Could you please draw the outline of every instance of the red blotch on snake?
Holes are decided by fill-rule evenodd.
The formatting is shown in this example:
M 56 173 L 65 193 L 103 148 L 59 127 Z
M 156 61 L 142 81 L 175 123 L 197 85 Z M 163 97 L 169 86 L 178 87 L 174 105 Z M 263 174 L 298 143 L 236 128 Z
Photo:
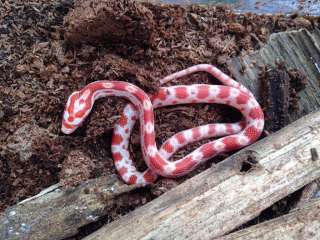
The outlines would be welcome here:
M 119 152 L 115 152 L 111 155 L 113 155 L 113 158 L 114 162 L 121 161 L 123 159 L 121 154 Z
M 238 149 L 242 147 L 242 145 L 237 141 L 237 137 L 229 136 L 228 136 L 221 141 L 226 145 L 228 149 L 227 150 L 229 151 Z
M 237 96 L 236 100 L 238 105 L 239 104 L 247 104 L 248 100 L 249 100 L 249 96 L 247 94 L 241 93 Z
M 154 182 L 156 179 L 155 175 L 154 175 L 150 169 L 148 169 L 143 176 L 143 178 L 144 178 L 146 182 Z
M 233 129 L 232 124 L 226 124 L 226 130 L 228 134 L 229 132 L 229 134 L 233 132 Z
M 127 167 L 123 167 L 119 169 L 118 170 L 119 174 L 122 176 L 128 172 L 128 171 Z
M 114 134 L 112 138 L 112 145 L 119 145 L 123 140 L 122 136 L 118 134 Z
M 200 133 L 200 128 L 193 128 L 192 131 L 192 138 L 194 139 L 196 139 L 200 138 L 201 134 Z
M 176 87 L 175 89 L 176 97 L 180 99 L 184 99 L 188 97 L 187 88 L 185 87 Z
M 150 158 L 150 163 L 149 161 L 150 168 L 156 171 L 164 172 L 162 171 L 164 171 L 164 167 L 167 165 L 166 161 L 164 161 L 158 153 L 155 156 L 151 157 Z
M 209 88 L 206 86 L 199 86 L 198 89 L 197 98 L 202 99 L 204 99 L 208 97 L 209 95 Z
M 128 181 L 129 184 L 136 184 L 137 178 L 137 176 L 133 175 L 131 176 L 130 177 Z
M 146 145 L 146 150 L 147 148 L 147 147 L 151 142 L 152 144 L 153 139 L 155 138 L 155 134 L 154 132 L 150 133 L 146 133 L 146 131 L 143 136 L 144 140 L 144 144 Z
M 250 141 L 255 141 L 260 135 L 260 131 L 256 128 L 253 126 L 249 126 L 251 127 L 246 128 L 244 134 L 250 139 L 252 140 Z
M 166 152 L 171 153 L 172 153 L 174 149 L 170 142 L 166 142 L 163 146 L 163 148 Z
M 176 138 L 179 143 L 179 144 L 183 144 L 186 140 L 186 139 L 183 133 L 178 133 L 176 136 Z
M 209 135 L 211 135 L 211 136 L 215 134 L 216 132 L 216 127 L 215 129 L 214 125 L 209 125 Z
M 118 123 L 120 126 L 124 127 L 128 122 L 128 120 L 126 116 L 122 115 Z
M 172 174 L 178 176 L 187 172 L 194 168 L 194 166 L 198 163 L 190 156 L 185 158 L 181 161 L 176 163 L 175 166 L 176 169 L 174 170 Z
M 224 99 L 222 98 L 226 98 L 230 96 L 230 89 L 225 87 L 221 87 L 220 91 L 218 95 L 218 97 Z
M 158 98 L 159 100 L 163 101 L 165 100 L 167 95 L 164 89 L 160 89 L 157 94 L 156 94 L 152 96 L 152 100 L 154 100 Z
M 208 143 L 204 145 L 200 148 L 200 150 L 202 153 L 205 159 L 206 158 L 213 157 L 214 153 L 216 152 L 214 147 L 213 144 L 209 143 Z
M 253 119 L 262 119 L 263 117 L 263 113 L 260 107 L 256 107 L 252 109 L 251 110 L 249 114 L 249 116 Z
M 144 118 L 145 123 L 149 123 L 148 122 L 153 124 L 154 122 L 154 116 L 151 111 L 145 111 Z

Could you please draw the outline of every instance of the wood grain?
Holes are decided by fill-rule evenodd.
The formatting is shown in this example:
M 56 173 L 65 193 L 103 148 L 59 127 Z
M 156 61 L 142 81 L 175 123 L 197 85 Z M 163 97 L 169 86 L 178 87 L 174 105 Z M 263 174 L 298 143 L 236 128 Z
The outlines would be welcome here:
M 243 230 L 238 231 L 218 239 L 220 240 L 239 240 L 254 239 L 267 240 L 280 239 L 284 240 L 301 239 L 315 240 L 320 238 L 320 198 L 312 201 L 300 208 L 295 209 L 294 211 L 289 214 L 280 217 L 248 228 Z
M 112 222 L 86 238 L 86 240 L 99 239 L 118 240 L 127 239 L 127 235 L 132 239 L 211 239 L 222 236 L 257 216 L 265 209 L 289 194 L 294 192 L 307 184 L 320 177 L 320 161 L 312 161 L 310 149 L 315 148 L 320 153 L 320 112 L 315 112 L 306 116 L 277 132 L 237 153 L 220 164 L 198 175 L 182 184 L 151 202 L 116 221 Z M 241 172 L 235 168 L 237 162 L 253 158 L 257 163 L 247 172 Z

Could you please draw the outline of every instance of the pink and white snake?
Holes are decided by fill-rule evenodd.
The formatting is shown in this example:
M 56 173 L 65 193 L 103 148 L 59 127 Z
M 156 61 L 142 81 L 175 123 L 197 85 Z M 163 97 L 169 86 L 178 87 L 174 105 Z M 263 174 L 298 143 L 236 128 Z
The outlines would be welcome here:
M 145 186 L 155 181 L 158 175 L 173 178 L 185 175 L 193 170 L 200 164 L 223 152 L 233 151 L 251 144 L 257 140 L 263 131 L 264 123 L 263 111 L 251 92 L 245 87 L 228 76 L 212 65 L 200 64 L 175 73 L 164 78 L 159 82 L 162 84 L 195 72 L 204 71 L 209 73 L 225 85 L 218 85 L 198 84 L 163 87 L 150 98 L 143 90 L 130 83 L 118 81 L 97 81 L 89 84 L 82 89 L 71 94 L 67 102 L 62 121 L 62 130 L 65 134 L 69 134 L 76 130 L 89 114 L 95 101 L 99 98 L 107 96 L 117 96 L 127 98 L 130 102 L 125 108 L 118 123 L 115 127 L 112 139 L 112 154 L 116 169 L 124 181 L 129 184 L 135 184 L 139 186 Z M 193 103 L 210 103 L 227 104 L 239 110 L 245 118 L 241 122 L 224 124 L 209 124 L 182 131 L 169 138 L 158 150 L 155 140 L 154 117 L 153 109 L 166 106 Z M 140 121 L 140 140 L 143 157 L 148 167 L 146 171 L 141 173 L 135 168 L 128 149 L 130 136 L 136 120 Z M 178 161 L 168 161 L 172 155 L 187 144 L 213 137 L 220 137 L 201 146 Z

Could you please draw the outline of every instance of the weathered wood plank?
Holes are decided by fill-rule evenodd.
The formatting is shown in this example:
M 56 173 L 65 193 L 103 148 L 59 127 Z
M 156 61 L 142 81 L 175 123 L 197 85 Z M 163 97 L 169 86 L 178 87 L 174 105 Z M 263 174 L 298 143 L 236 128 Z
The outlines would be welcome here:
M 308 115 L 276 133 L 241 151 L 214 167 L 196 176 L 144 206 L 136 210 L 119 220 L 111 223 L 86 238 L 86 240 L 125 239 L 130 235 L 130 239 L 210 239 L 221 236 L 227 233 L 258 215 L 263 210 L 269 206 L 312 181 L 320 177 L 320 161 L 312 161 L 310 149 L 315 148 L 320 153 L 320 111 Z M 248 172 L 244 173 L 239 171 L 230 175 L 230 165 L 246 158 L 254 158 L 258 163 Z
M 85 182 L 75 189 L 64 190 L 57 186 L 53 186 L 36 196 L 25 200 L 16 205 L 9 208 L 0 216 L 0 239 L 12 240 L 17 239 L 43 240 L 46 239 L 63 239 L 69 236 L 75 235 L 80 227 L 95 221 L 101 216 L 105 215 L 106 211 L 113 206 L 115 201 L 121 197 L 121 195 L 126 193 L 135 188 L 124 184 L 114 175 L 91 180 Z
M 300 208 L 296 209 L 289 214 L 280 217 L 236 232 L 228 235 L 218 239 L 221 240 L 239 240 L 254 239 L 267 240 L 280 239 L 285 240 L 300 239 L 304 239 L 313 240 L 320 239 L 320 199 L 315 199 L 317 200 L 312 201 Z

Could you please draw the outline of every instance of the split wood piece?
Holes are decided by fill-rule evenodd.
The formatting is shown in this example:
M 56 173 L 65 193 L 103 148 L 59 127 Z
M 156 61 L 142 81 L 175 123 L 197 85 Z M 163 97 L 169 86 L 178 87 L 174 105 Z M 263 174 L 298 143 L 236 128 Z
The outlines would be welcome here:
M 34 240 L 57 239 L 62 239 L 77 234 L 79 228 L 92 222 L 97 220 L 101 216 L 105 215 L 108 210 L 114 206 L 115 202 L 120 200 L 122 196 L 135 188 L 124 184 L 114 175 L 107 177 L 103 177 L 96 179 L 87 181 L 73 190 L 64 190 L 59 188 L 59 186 L 53 186 L 43 191 L 39 194 L 7 209 L 0 217 L 0 239 L 12 240 L 17 239 L 30 239 Z
M 261 100 L 261 94 L 265 94 L 261 89 L 261 83 L 259 80 L 259 66 L 269 65 L 276 68 L 277 62 L 283 62 L 286 69 L 297 69 L 303 71 L 307 77 L 307 84 L 305 89 L 299 92 L 300 99 L 299 104 L 303 115 L 311 112 L 320 109 L 320 41 L 320 30 L 316 29 L 312 32 L 303 29 L 301 30 L 276 33 L 272 34 L 264 47 L 254 53 L 231 59 L 227 64 L 229 70 L 233 77 L 250 89 L 259 100 Z M 291 121 L 295 120 L 299 117 L 301 117 L 291 113 L 290 118 Z
M 281 240 L 302 239 L 315 240 L 320 238 L 320 199 L 315 199 L 310 202 L 306 205 L 301 208 L 297 208 L 289 214 L 280 217 L 236 232 L 228 235 L 218 239 L 221 240 L 236 240 L 257 239 L 264 240 L 283 239 Z
M 203 172 L 149 203 L 118 220 L 111 223 L 85 238 L 87 240 L 118 240 L 127 239 L 127 235 L 132 239 L 211 239 L 222 236 L 259 215 L 262 211 L 281 199 L 294 192 L 316 179 L 320 177 L 320 161 L 312 159 L 310 149 L 314 148 L 320 153 L 320 112 L 315 112 L 304 117 L 277 132 L 231 156 L 216 166 Z M 246 172 L 235 171 L 236 162 L 246 161 L 254 165 Z

